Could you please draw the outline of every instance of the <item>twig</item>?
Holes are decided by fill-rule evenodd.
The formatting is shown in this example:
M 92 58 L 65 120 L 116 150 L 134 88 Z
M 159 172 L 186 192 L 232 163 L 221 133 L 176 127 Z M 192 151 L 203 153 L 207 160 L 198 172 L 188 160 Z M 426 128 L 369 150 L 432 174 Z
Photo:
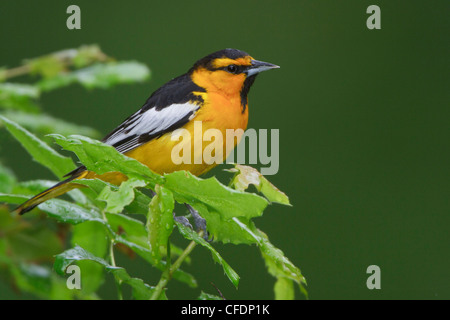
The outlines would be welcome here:
M 178 269 L 189 254 L 190 254 L 197 244 L 192 240 L 189 244 L 175 262 L 171 266 L 168 262 L 168 267 L 163 273 L 160 280 L 156 286 L 150 300 L 157 300 L 160 296 L 163 290 L 167 285 L 167 284 L 172 277 L 174 272 Z M 202 230 L 198 235 L 202 236 L 203 232 Z M 167 258 L 170 259 L 170 257 Z
M 210 282 L 211 285 L 217 290 L 219 294 L 222 299 L 222 300 L 226 300 L 226 299 L 222 293 L 218 288 L 213 282 Z

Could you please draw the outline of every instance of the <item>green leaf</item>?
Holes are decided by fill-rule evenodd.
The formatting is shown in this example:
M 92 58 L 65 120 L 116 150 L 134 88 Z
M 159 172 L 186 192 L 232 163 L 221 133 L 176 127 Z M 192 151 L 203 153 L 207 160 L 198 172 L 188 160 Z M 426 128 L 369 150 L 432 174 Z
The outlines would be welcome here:
M 80 247 L 81 246 L 76 246 L 73 248 L 65 251 L 55 256 L 54 269 L 58 274 L 64 276 L 66 271 L 67 267 L 77 261 L 86 260 L 94 261 L 105 266 L 110 266 L 107 262 L 101 258 L 99 258 Z
M 52 90 L 75 83 L 78 83 L 89 89 L 98 88 L 102 88 L 106 89 L 118 84 L 125 83 L 143 82 L 148 79 L 150 75 L 150 71 L 147 66 L 141 63 L 133 61 L 124 61 L 122 62 L 113 62 L 94 65 L 70 72 L 62 73 L 50 78 L 44 79 L 38 83 L 39 88 L 44 91 L 48 91 Z
M 294 300 L 295 296 L 294 291 L 293 282 L 292 280 L 285 277 L 279 276 L 281 277 L 278 277 L 274 287 L 275 299 L 278 300 Z
M 254 232 L 259 238 L 259 247 L 262 255 L 265 261 L 269 273 L 278 279 L 283 278 L 289 279 L 295 281 L 299 286 L 301 292 L 308 298 L 308 295 L 304 285 L 306 285 L 306 280 L 301 273 L 300 269 L 293 264 L 284 254 L 281 250 L 277 248 L 271 243 L 269 241 L 268 237 L 260 230 L 255 228 Z
M 47 55 L 40 57 L 27 61 L 27 65 L 28 65 L 30 69 L 32 74 L 38 74 L 44 77 L 44 78 L 48 78 L 53 77 L 58 74 L 64 70 L 64 62 L 55 54 Z
M 167 252 L 168 240 L 172 232 L 174 223 L 173 215 L 174 205 L 174 199 L 171 192 L 163 187 L 156 185 L 155 190 L 156 195 L 152 199 L 150 203 L 147 220 L 148 239 L 153 258 L 157 261 L 161 260 L 163 254 Z
M 237 289 L 239 282 L 239 276 L 231 267 L 212 246 L 212 245 L 205 240 L 198 234 L 191 229 L 178 222 L 175 221 L 179 231 L 184 238 L 191 240 L 201 245 L 209 250 L 214 260 L 221 265 L 226 275 Z
M 135 189 L 134 191 L 135 193 L 135 197 L 133 201 L 126 207 L 126 211 L 130 213 L 147 215 L 148 211 L 149 203 L 150 205 L 151 198 L 149 197 L 139 190 Z
M 259 244 L 260 250 L 268 268 L 268 272 L 277 277 L 282 276 L 291 279 L 295 281 L 299 284 L 303 283 L 306 284 L 306 280 L 301 273 L 299 268 L 298 268 L 286 257 L 282 251 L 271 244 L 266 236 L 261 236 Z M 258 233 L 261 234 L 261 231 L 258 230 Z
M 66 286 L 65 280 L 62 279 L 53 274 L 48 267 L 29 263 L 21 263 L 9 265 L 9 270 L 14 279 L 14 283 L 21 291 L 30 293 L 42 299 L 54 299 L 59 300 L 72 299 L 76 296 L 78 296 L 78 292 L 74 290 L 69 290 Z M 89 297 L 80 297 L 83 298 L 91 298 Z
M 255 194 L 238 191 L 230 188 L 222 184 L 214 177 L 203 179 L 193 176 L 190 172 L 184 171 L 179 171 L 164 175 L 166 181 L 164 186 L 172 191 L 177 201 L 184 203 L 188 203 L 195 207 L 198 202 L 202 203 L 216 212 L 222 215 L 226 219 L 230 219 L 234 217 L 244 217 L 249 218 L 261 216 L 268 203 L 265 199 Z
M 231 183 L 236 190 L 244 191 L 248 188 L 250 184 L 254 185 L 260 193 L 261 192 L 270 202 L 274 202 L 287 205 L 290 205 L 289 199 L 285 193 L 281 191 L 277 188 L 271 183 L 257 170 L 251 167 L 243 165 L 236 164 L 234 169 L 228 171 L 237 172 L 233 179 Z
M 11 83 L 0 83 L 0 108 L 10 109 L 21 110 L 28 112 L 37 113 L 40 109 L 35 102 L 36 99 L 39 98 L 40 93 L 39 89 L 35 86 L 27 84 Z
M 77 80 L 75 76 L 73 76 L 72 72 L 65 72 L 67 73 L 62 73 L 52 77 L 43 79 L 37 83 L 38 88 L 43 92 L 47 92 L 62 88 L 68 86 L 77 82 Z
M 141 221 L 132 218 L 122 214 L 111 214 L 105 213 L 109 227 L 115 234 L 115 242 L 125 245 L 145 260 L 160 270 L 165 270 L 166 266 L 164 261 L 157 262 L 154 258 L 148 242 L 148 233 L 144 225 Z M 177 269 L 173 275 L 173 278 L 188 285 L 193 288 L 197 287 L 197 282 L 193 276 L 179 269 Z M 171 248 L 171 252 L 176 251 Z
M 187 203 L 194 207 L 206 221 L 208 232 L 213 235 L 215 240 L 224 242 L 225 243 L 230 242 L 235 244 L 244 243 L 252 243 L 256 241 L 251 237 L 232 221 L 233 218 L 238 217 L 246 223 L 250 223 L 250 218 L 261 216 L 268 203 L 266 199 L 255 194 L 234 190 L 220 183 L 215 177 L 207 179 L 201 179 L 194 176 L 190 172 L 180 171 L 164 175 L 166 182 L 164 186 L 172 191 L 176 200 L 181 203 Z
M 209 209 L 201 203 L 196 203 L 195 208 L 199 213 L 207 222 L 207 229 L 209 233 L 214 239 L 216 241 L 220 241 L 224 243 L 243 244 L 251 244 L 256 243 L 256 240 L 245 230 L 239 225 L 235 223 L 234 219 L 238 219 L 238 217 L 234 217 L 230 219 L 225 218 L 221 213 L 217 212 L 213 209 Z M 245 217 L 239 217 L 240 223 L 245 226 L 252 224 L 251 220 Z
M 75 168 L 73 161 L 69 158 L 61 155 L 51 148 L 45 143 L 39 139 L 34 135 L 19 125 L 8 119 L 0 115 L 0 118 L 3 122 L 10 133 L 17 139 L 33 158 L 37 162 L 50 169 L 54 174 L 60 178 Z
M 0 94 L 8 94 L 18 96 L 24 96 L 32 98 L 39 98 L 40 94 L 39 89 L 32 85 L 27 84 L 13 83 L 3 83 L 1 84 L 0 85 Z
M 86 222 L 75 225 L 72 230 L 72 237 L 71 242 L 73 246 L 77 245 L 82 247 L 98 257 L 105 258 L 106 254 L 107 254 L 110 242 L 106 229 L 103 225 L 94 221 L 86 221 Z M 85 295 L 96 292 L 99 287 L 104 283 L 104 268 L 100 265 L 84 261 L 79 261 L 78 265 L 81 271 L 81 283 L 83 284 L 81 289 Z
M 108 271 L 114 274 L 118 279 L 131 286 L 133 293 L 133 297 L 137 299 L 149 299 L 153 292 L 154 288 L 146 284 L 140 279 L 131 277 L 124 268 L 112 266 L 103 259 L 96 256 L 79 246 L 75 246 L 74 248 L 67 250 L 56 256 L 54 266 L 55 271 L 60 275 L 64 275 L 68 266 L 75 262 L 87 260 L 95 262 L 103 266 Z
M 118 186 L 112 184 L 102 180 L 96 179 L 77 179 L 76 183 L 88 187 L 83 189 L 84 193 L 88 196 L 94 205 L 103 210 L 105 206 L 105 202 L 101 200 L 97 200 L 97 198 L 106 186 L 107 187 L 111 188 L 113 190 L 118 190 Z
M 223 298 L 218 296 L 207 293 L 206 293 L 203 291 L 201 291 L 201 293 L 197 300 L 224 300 Z
M 141 63 L 132 61 L 126 62 L 124 61 L 115 63 L 99 64 L 83 69 L 78 70 L 74 72 L 77 79 L 81 84 L 90 89 L 98 87 L 103 88 L 109 88 L 116 84 L 125 83 L 142 82 L 148 79 L 150 75 L 150 71 L 147 66 Z
M 126 211 L 130 213 L 147 215 L 149 206 L 151 199 L 146 195 L 137 189 L 134 189 L 134 198 L 132 202 L 126 206 Z M 113 192 L 117 192 L 119 188 L 118 186 L 109 183 L 98 179 L 79 179 L 76 183 L 88 186 L 94 193 L 93 197 L 97 198 L 103 190 L 107 187 Z
M 60 237 L 55 233 L 49 231 L 48 225 L 41 220 L 31 218 L 23 219 L 20 217 L 11 215 L 9 211 L 0 206 L 0 262 L 2 277 L 12 281 L 14 288 L 23 292 L 27 292 L 43 299 L 54 299 L 56 291 L 62 289 L 62 282 L 59 278 L 54 276 L 47 267 L 42 264 L 53 260 L 53 256 L 62 250 L 62 242 Z M 67 290 L 59 295 L 58 299 L 70 298 L 73 294 Z M 24 261 L 34 261 L 30 263 Z M 37 265 L 38 261 L 42 265 Z
M 90 170 L 94 171 L 98 174 L 102 174 L 108 172 L 121 172 L 128 176 L 133 175 L 148 182 L 152 186 L 163 183 L 163 178 L 159 175 L 151 171 L 148 167 L 136 160 L 128 157 L 120 153 L 113 147 L 96 140 L 77 135 L 72 135 L 67 138 L 60 135 L 55 134 L 50 136 L 54 138 L 56 142 L 66 150 L 74 152 L 82 163 Z
M 140 180 L 136 178 L 130 178 L 119 186 L 116 191 L 113 191 L 110 186 L 105 186 L 105 187 L 98 196 L 97 199 L 107 202 L 106 211 L 112 213 L 119 213 L 128 205 L 134 200 L 135 196 L 134 188 L 138 187 L 142 187 L 146 185 L 146 183 L 144 180 Z
M 9 193 L 17 183 L 17 180 L 13 172 L 8 168 L 4 166 L 0 163 L 0 193 Z
M 51 289 L 50 270 L 42 266 L 34 264 L 25 264 L 21 263 L 13 272 L 14 276 L 15 274 L 16 284 L 23 290 L 29 292 L 42 297 L 48 297 L 48 293 Z
M 14 194 L 10 194 L 0 193 L 0 202 L 4 202 L 14 204 L 20 204 L 29 199 L 29 196 L 25 195 Z
M 87 221 L 96 221 L 103 224 L 105 223 L 100 214 L 97 210 L 93 209 L 86 209 L 78 205 L 64 200 L 58 199 L 51 199 L 39 205 L 39 209 L 46 212 L 50 216 L 58 220 L 58 221 L 73 224 L 78 224 Z
M 154 292 L 154 287 L 147 284 L 141 279 L 137 278 L 133 278 L 127 273 L 125 269 L 118 267 L 107 267 L 107 270 L 114 274 L 118 279 L 131 286 L 132 290 L 132 295 L 134 299 L 141 300 L 149 300 Z M 158 300 L 167 300 L 167 299 L 163 290 Z
M 84 45 L 79 48 L 78 47 L 77 54 L 74 56 L 73 61 L 75 67 L 79 68 L 84 67 L 93 63 L 97 61 L 104 61 L 108 59 L 108 58 L 101 50 L 99 46 L 94 44 L 95 45 Z
M 55 133 L 65 135 L 78 134 L 100 139 L 100 133 L 95 129 L 85 126 L 79 125 L 42 113 L 38 114 L 34 114 L 18 111 L 9 111 L 2 114 L 6 117 L 29 130 L 45 135 Z

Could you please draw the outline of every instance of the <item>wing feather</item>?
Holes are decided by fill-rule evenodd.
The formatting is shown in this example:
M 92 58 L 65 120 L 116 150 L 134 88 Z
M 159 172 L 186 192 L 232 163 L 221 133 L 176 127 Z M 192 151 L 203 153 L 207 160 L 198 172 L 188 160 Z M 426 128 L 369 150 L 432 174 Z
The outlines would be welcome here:
M 147 100 L 142 108 L 130 116 L 120 125 L 103 139 L 104 143 L 114 146 L 120 152 L 125 153 L 151 140 L 159 137 L 166 133 L 181 127 L 191 120 L 196 114 L 204 102 L 202 96 L 198 93 L 205 92 L 205 89 L 195 84 L 188 73 L 170 81 L 154 92 Z
M 153 108 L 143 111 L 139 111 L 128 119 L 117 128 L 113 133 L 102 141 L 113 146 L 120 152 L 125 153 L 149 141 L 175 129 L 181 127 L 189 121 L 196 113 L 201 106 L 190 102 L 182 104 L 174 104 L 159 110 Z

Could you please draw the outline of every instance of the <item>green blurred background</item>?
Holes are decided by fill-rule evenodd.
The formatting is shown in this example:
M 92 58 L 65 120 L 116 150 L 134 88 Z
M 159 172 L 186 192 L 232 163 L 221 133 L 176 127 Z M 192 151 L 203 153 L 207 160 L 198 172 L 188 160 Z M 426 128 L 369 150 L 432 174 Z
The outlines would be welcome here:
M 146 63 L 152 70 L 151 80 L 142 84 L 118 86 L 112 90 L 85 90 L 77 85 L 43 95 L 42 107 L 54 116 L 96 128 L 105 134 L 140 107 L 151 92 L 170 79 L 184 72 L 198 59 L 211 52 L 228 47 L 242 49 L 258 59 L 278 64 L 281 69 L 261 74 L 250 92 L 250 128 L 280 129 L 280 171 L 269 179 L 290 197 L 293 207 L 272 206 L 255 222 L 270 238 L 302 271 L 308 281 L 310 299 L 450 299 L 449 210 L 450 173 L 449 44 L 450 1 L 192 1 L 48 1 L 3 1 L 0 5 L 0 66 L 15 67 L 23 60 L 61 49 L 96 43 L 108 54 L 121 60 L 136 60 Z M 228 299 L 272 299 L 274 279 L 266 271 L 258 250 L 254 247 L 216 244 L 217 249 L 242 278 L 237 291 L 225 277 L 220 266 L 213 263 L 209 252 L 198 247 L 192 254 L 193 262 L 184 268 L 196 275 L 200 289 L 216 294 L 212 281 Z M 36 164 L 3 129 L 0 133 L 0 157 L 4 164 L 12 168 L 21 180 L 53 178 L 47 170 Z M 140 261 L 119 257 L 119 264 L 126 266 L 129 273 L 155 283 L 159 274 Z M 368 30 L 366 9 L 371 3 L 381 7 L 381 30 Z M 68 30 L 66 9 L 72 3 L 81 7 L 81 30 Z M 366 286 L 368 265 L 378 265 L 381 269 L 381 290 L 369 290 Z M 194 298 L 199 294 L 184 285 L 172 282 L 168 294 L 170 298 Z M 22 298 L 2 283 L 0 287 L 0 298 Z M 115 292 L 106 285 L 100 293 L 104 298 L 116 298 Z M 218 168 L 212 173 L 222 175 Z

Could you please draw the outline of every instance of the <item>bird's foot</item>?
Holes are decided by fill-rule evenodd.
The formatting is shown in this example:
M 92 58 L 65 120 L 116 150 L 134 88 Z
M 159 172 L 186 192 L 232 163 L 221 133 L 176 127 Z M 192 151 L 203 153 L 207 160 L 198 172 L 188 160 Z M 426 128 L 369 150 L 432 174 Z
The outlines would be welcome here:
M 185 204 L 192 216 L 197 232 L 203 232 L 203 237 L 206 241 L 211 242 L 213 241 L 213 236 L 210 240 L 209 238 L 209 234 L 207 231 L 206 224 L 206 220 L 202 217 L 200 215 L 197 210 L 194 209 L 191 205 L 187 204 Z
M 185 204 L 191 215 L 195 226 L 195 230 L 200 233 L 201 233 L 203 237 L 207 242 L 212 242 L 213 240 L 213 236 L 210 240 L 209 238 L 209 233 L 207 232 L 206 225 L 206 220 L 200 216 L 200 215 L 197 210 L 196 210 L 191 206 L 189 204 Z M 193 230 L 194 230 L 190 222 L 186 216 L 175 216 L 175 212 L 174 214 L 174 220 Z
M 191 205 L 187 204 L 185 204 L 191 215 L 193 219 L 195 227 L 197 232 L 202 232 L 204 240 L 208 242 L 212 242 L 213 241 L 213 237 L 212 236 L 209 240 L 209 233 L 207 232 L 206 225 L 206 220 L 200 216 L 200 215 L 197 210 L 194 209 Z M 186 216 L 176 216 L 175 212 L 173 212 L 173 216 L 174 220 L 175 221 L 193 230 L 194 230 L 190 222 Z M 152 195 L 154 196 L 155 194 L 152 190 Z
M 173 212 L 173 216 L 174 220 L 175 221 L 183 225 L 188 228 L 193 229 L 193 228 L 186 216 L 177 216 L 176 217 L 175 212 Z

